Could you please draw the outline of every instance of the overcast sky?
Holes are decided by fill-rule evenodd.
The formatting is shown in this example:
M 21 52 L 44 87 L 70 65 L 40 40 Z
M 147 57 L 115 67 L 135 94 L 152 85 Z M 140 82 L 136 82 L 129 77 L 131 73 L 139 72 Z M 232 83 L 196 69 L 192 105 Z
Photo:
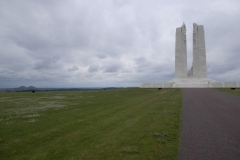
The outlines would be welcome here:
M 184 21 L 187 28 L 188 70 L 192 64 L 192 41 L 193 23 L 204 25 L 206 48 L 208 77 L 218 81 L 240 81 L 240 0 L 200 0 L 190 1 L 150 0 L 42 0 L 37 1 L 29 0 L 0 0 L 0 88 L 25 86 L 46 87 L 104 87 L 109 86 L 122 87 L 139 86 L 143 82 L 164 82 L 174 78 L 175 58 L 175 32 L 177 27 L 181 27 Z

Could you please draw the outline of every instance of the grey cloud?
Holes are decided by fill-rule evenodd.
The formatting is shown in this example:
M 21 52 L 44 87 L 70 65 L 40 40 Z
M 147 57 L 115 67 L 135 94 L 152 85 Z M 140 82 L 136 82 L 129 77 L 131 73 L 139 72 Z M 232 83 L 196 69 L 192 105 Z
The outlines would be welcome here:
M 74 86 L 79 87 L 88 85 L 105 86 L 109 84 L 117 86 L 126 85 L 139 86 L 142 81 L 166 81 L 174 78 L 175 29 L 181 25 L 183 20 L 187 26 L 188 68 L 190 68 L 192 57 L 192 23 L 196 23 L 204 25 L 206 42 L 207 56 L 209 75 L 212 79 L 221 80 L 235 79 L 239 82 L 239 76 L 233 76 L 239 74 L 240 70 L 239 61 L 240 57 L 239 38 L 240 34 L 239 30 L 240 24 L 239 18 L 240 14 L 240 1 L 236 0 L 224 0 L 222 1 L 214 0 L 210 2 L 206 0 L 188 1 L 146 1 L 142 0 L 136 1 L 128 1 L 110 0 L 103 3 L 94 0 L 68 1 L 61 0 L 57 1 L 52 0 L 32 1 L 27 0 L 23 3 L 19 1 L 0 1 L 0 46 L 1 50 L 0 55 L 0 86 L 18 87 L 14 85 L 22 83 L 26 85 L 30 83 L 40 87 L 55 86 Z
M 120 66 L 116 65 L 107 65 L 109 66 L 105 66 L 104 69 L 105 72 L 117 72 L 120 68 Z
M 149 69 L 149 67 L 153 65 L 154 64 L 152 64 L 144 57 L 137 57 L 139 58 L 135 58 L 134 60 L 136 64 L 135 69 L 137 72 L 145 72 L 143 71 L 147 72 Z
M 96 56 L 100 59 L 103 59 L 107 57 L 107 56 L 103 54 L 99 54 Z
M 74 65 L 74 66 L 68 68 L 68 71 L 76 71 L 80 69 L 78 67 Z
M 100 69 L 99 66 L 100 65 L 91 65 L 90 67 L 89 65 L 88 71 L 91 72 L 96 72 Z
M 148 60 L 144 57 L 137 57 L 139 58 L 135 58 L 135 61 L 137 64 L 141 64 L 148 63 Z
M 54 64 L 54 62 L 48 61 L 40 61 L 42 62 L 37 62 L 35 65 L 34 69 L 38 70 L 41 69 L 50 69 Z

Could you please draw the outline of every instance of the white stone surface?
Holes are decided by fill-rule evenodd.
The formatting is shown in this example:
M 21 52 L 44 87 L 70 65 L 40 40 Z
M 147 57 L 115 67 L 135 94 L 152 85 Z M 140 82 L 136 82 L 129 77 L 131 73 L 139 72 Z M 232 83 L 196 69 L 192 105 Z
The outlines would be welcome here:
M 164 82 L 163 88 L 172 88 L 173 86 L 173 82 L 166 82 L 165 84 Z
M 222 82 L 212 82 L 211 85 L 212 88 L 222 88 Z
M 141 88 L 152 88 L 152 83 L 142 83 Z
M 236 82 L 236 88 L 240 88 L 240 82 Z
M 163 88 L 163 86 L 164 88 L 163 83 L 153 83 L 152 86 L 154 88 Z
M 143 83 L 141 86 L 141 88 L 239 88 L 240 82 L 218 82 L 214 80 L 207 78 L 184 78 L 180 79 L 174 79 L 170 81 L 163 83 L 158 82 L 156 83 Z
M 192 76 L 195 78 L 207 78 L 206 63 L 206 57 L 205 40 L 204 29 L 203 25 L 197 25 L 195 22 L 193 25 L 193 61 L 192 74 L 188 76 Z
M 168 82 L 162 83 L 156 82 L 158 83 L 142 83 L 141 87 L 139 88 L 172 88 L 173 84 L 172 82 Z
M 187 76 L 187 54 L 186 37 L 186 27 L 184 23 L 183 23 L 182 27 L 180 27 L 176 29 L 176 34 L 175 51 L 175 77 L 178 78 L 186 78 Z
M 172 82 L 176 85 L 173 86 L 173 88 L 208 88 L 212 86 L 210 85 L 214 82 L 218 82 L 208 78 L 186 78 L 176 79 L 176 78 L 170 81 L 167 82 Z
M 236 88 L 237 86 L 236 87 L 236 82 L 225 82 L 225 87 L 228 88 Z

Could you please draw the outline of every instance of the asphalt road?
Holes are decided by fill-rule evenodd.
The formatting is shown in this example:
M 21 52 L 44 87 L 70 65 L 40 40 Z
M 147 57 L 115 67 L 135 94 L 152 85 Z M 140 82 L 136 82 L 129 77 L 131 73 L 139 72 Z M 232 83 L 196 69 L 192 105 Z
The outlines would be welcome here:
M 179 160 L 207 160 L 211 159 L 222 160 L 240 160 L 240 96 L 234 95 L 227 93 L 222 92 L 211 89 L 183 89 L 183 99 L 181 128 L 180 143 L 180 147 Z

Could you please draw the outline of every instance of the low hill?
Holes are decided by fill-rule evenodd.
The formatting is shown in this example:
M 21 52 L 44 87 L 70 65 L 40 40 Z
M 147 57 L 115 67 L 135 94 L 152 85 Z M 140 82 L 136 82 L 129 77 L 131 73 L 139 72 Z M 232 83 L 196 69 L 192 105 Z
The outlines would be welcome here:
M 24 86 L 20 86 L 22 87 L 14 88 L 14 91 L 23 91 L 32 90 L 36 90 L 37 88 L 33 86 L 26 87 Z

